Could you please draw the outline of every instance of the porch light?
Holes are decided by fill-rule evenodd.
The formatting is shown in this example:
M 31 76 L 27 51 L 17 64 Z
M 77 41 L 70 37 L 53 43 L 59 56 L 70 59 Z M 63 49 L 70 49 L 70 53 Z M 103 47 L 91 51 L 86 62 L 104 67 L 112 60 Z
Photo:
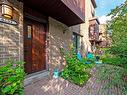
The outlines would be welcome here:
M 13 8 L 5 2 L 3 2 L 2 5 L 2 16 L 6 18 L 12 19 L 13 12 Z M 5 0 L 5 1 L 6 1 L 7 0 Z

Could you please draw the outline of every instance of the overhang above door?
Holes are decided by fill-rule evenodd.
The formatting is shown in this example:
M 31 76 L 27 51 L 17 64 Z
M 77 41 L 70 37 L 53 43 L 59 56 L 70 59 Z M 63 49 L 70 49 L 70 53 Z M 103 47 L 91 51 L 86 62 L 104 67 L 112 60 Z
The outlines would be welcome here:
M 70 26 L 82 23 L 85 21 L 85 0 L 18 0 L 24 3 L 24 6 L 26 6 L 34 9 L 41 13 L 51 17 L 67 25 L 68 26 Z

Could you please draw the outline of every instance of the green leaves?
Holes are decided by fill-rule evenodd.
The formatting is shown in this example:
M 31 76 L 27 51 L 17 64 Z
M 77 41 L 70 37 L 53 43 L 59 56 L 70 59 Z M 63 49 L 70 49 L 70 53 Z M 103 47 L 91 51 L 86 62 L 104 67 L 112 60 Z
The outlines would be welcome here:
M 9 95 L 7 94 L 12 95 L 24 95 L 19 93 L 24 93 L 23 90 L 23 82 L 25 75 L 23 63 L 24 65 L 24 62 L 16 62 L 12 60 L 9 60 L 5 66 L 0 67 L 0 95 Z M 16 66 L 13 66 L 13 64 L 16 64 Z
M 69 51 L 65 52 L 63 51 L 65 50 L 61 49 L 62 50 L 62 54 L 63 54 L 66 60 L 67 65 L 66 66 L 62 72 L 61 73 L 61 77 L 63 77 L 65 79 L 69 80 L 71 82 L 76 84 L 80 86 L 83 86 L 85 82 L 89 79 L 90 75 L 90 73 L 89 75 L 91 69 L 93 66 L 93 64 L 83 64 L 89 59 L 84 58 L 83 60 L 79 60 L 78 61 L 77 56 L 74 50 L 73 49 Z
M 12 82 L 16 80 L 18 78 L 14 76 L 10 76 L 7 80 L 7 81 L 11 81 Z
M 112 16 L 112 20 L 108 23 L 108 28 L 111 32 L 112 30 L 112 46 L 110 50 L 111 52 L 115 57 L 114 58 L 113 57 L 111 61 L 114 60 L 118 61 L 119 62 L 116 62 L 117 63 L 121 63 L 120 64 L 124 66 L 122 67 L 127 67 L 127 58 L 126 60 L 127 54 L 127 1 L 125 1 L 125 3 L 119 6 L 118 5 L 115 9 L 114 8 L 110 14 Z M 113 64 L 115 64 L 115 62 L 115 61 L 114 62 Z M 118 58 L 115 58 L 116 56 Z
M 3 93 L 9 93 L 11 90 L 11 86 L 9 86 L 11 85 L 7 86 L 4 88 L 2 90 Z

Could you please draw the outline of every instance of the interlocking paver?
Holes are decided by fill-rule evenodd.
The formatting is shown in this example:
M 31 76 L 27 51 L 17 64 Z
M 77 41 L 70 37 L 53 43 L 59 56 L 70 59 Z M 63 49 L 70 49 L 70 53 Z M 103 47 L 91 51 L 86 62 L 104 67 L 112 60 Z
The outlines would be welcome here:
M 104 85 L 110 81 L 112 80 L 110 79 L 105 81 L 99 82 L 97 82 L 97 77 L 95 75 L 96 69 L 94 68 L 91 72 L 93 75 L 92 76 L 87 82 L 84 86 L 85 87 L 80 87 L 76 85 L 69 82 L 68 81 L 61 78 L 55 79 L 48 76 L 44 78 L 41 79 L 41 80 L 26 86 L 25 89 L 25 95 L 122 95 L 122 91 L 120 89 L 119 90 L 120 86 L 116 87 L 113 87 L 108 89 L 104 89 Z

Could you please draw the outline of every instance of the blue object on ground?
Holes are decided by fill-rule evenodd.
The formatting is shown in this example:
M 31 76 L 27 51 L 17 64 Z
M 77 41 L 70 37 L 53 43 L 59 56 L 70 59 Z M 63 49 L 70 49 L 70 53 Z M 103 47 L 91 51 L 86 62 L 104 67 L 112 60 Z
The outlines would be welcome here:
M 95 61 L 96 64 L 102 64 L 102 61 Z
M 77 56 L 78 61 L 79 60 L 82 60 L 82 57 L 80 53 L 78 51 Z
M 92 61 L 94 57 L 92 53 L 88 52 L 87 56 L 88 60 L 88 61 L 84 63 L 86 64 L 91 64 L 91 59 Z
M 93 54 L 92 53 L 88 53 L 87 56 L 88 59 L 93 59 Z
M 100 60 L 100 56 L 96 56 L 96 61 L 99 61 Z
M 85 64 L 91 64 L 91 62 L 87 62 L 89 61 L 85 62 Z
M 58 78 L 59 76 L 59 71 L 56 67 L 56 69 L 54 69 L 53 76 L 53 78 Z

